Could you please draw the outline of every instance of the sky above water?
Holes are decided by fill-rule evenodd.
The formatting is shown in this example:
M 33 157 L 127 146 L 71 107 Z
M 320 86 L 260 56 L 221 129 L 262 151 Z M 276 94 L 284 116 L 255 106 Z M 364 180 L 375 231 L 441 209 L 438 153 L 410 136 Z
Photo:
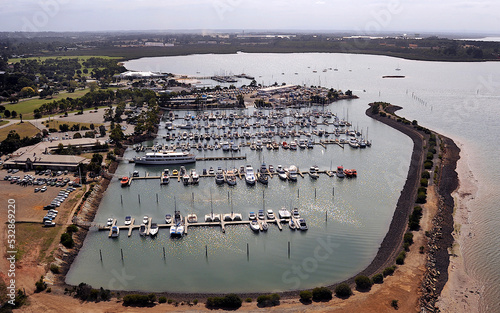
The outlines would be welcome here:
M 473 1 L 451 0 L 432 1 L 428 0 L 350 0 L 282 0 L 274 1 L 252 0 L 184 0 L 178 1 L 160 0 L 1 0 L 0 19 L 0 31 L 102 31 L 125 30 L 210 30 L 218 29 L 247 30 L 269 29 L 273 30 L 354 31 L 366 34 L 397 31 L 406 32 L 447 32 L 496 34 L 500 33 L 497 20 L 500 15 L 500 1 L 492 0 L 477 0 Z

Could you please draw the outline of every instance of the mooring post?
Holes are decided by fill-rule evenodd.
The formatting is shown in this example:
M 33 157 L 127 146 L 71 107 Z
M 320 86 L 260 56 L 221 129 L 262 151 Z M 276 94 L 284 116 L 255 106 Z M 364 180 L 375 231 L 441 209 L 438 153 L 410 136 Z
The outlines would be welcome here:
M 120 248 L 121 252 L 121 256 L 122 262 L 124 258 L 123 255 L 123 250 L 121 249 Z
M 290 260 L 290 241 L 288 241 L 288 257 Z
M 329 212 L 325 211 L 325 220 L 327 223 L 327 215 L 328 217 L 327 213 Z
M 249 259 L 249 245 L 247 242 L 247 262 Z
M 298 187 L 297 192 L 297 198 L 300 198 L 300 191 Z
M 334 191 L 335 193 L 334 188 L 333 186 L 332 192 L 332 196 L 334 196 Z
M 140 194 L 138 194 L 138 202 L 141 203 L 140 196 Z
M 165 247 L 163 247 L 163 257 L 165 260 L 166 256 L 165 251 Z
M 102 254 L 101 249 L 99 249 L 100 256 L 100 260 L 102 263 Z
M 120 195 L 121 203 L 122 206 L 123 204 L 123 199 L 122 195 Z
M 205 252 L 206 255 L 206 258 L 208 258 L 208 249 L 207 245 L 205 246 L 206 250 L 205 248 L 206 252 L 205 250 L 206 254 Z
M 158 193 L 156 193 L 156 201 L 158 204 Z
M 315 192 L 315 198 L 316 200 L 317 192 L 316 187 L 314 190 Z

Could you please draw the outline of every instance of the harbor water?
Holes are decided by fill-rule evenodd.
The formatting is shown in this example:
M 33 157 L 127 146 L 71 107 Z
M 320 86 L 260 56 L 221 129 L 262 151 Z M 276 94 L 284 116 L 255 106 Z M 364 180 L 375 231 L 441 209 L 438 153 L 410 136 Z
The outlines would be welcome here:
M 306 171 L 313 164 L 324 170 L 340 165 L 358 170 L 357 179 L 340 179 L 323 175 L 315 182 L 307 177 L 293 184 L 273 178 L 267 186 L 248 187 L 242 180 L 233 188 L 216 186 L 212 178 L 201 178 L 199 185 L 186 187 L 175 181 L 166 186 L 160 186 L 159 181 L 147 180 L 136 181 L 128 188 L 121 188 L 117 178 L 138 170 L 142 174 L 159 175 L 164 167 L 142 166 L 124 163 L 119 166 L 114 183 L 109 186 L 94 221 L 103 225 L 108 217 L 115 217 L 121 225 L 125 216 L 130 214 L 140 221 L 145 214 L 161 224 L 166 213 L 173 213 L 175 206 L 183 214 L 194 212 L 201 218 L 212 210 L 217 213 L 239 212 L 246 218 L 249 211 L 273 209 L 297 207 L 309 226 L 308 232 L 292 232 L 286 226 L 281 232 L 273 224 L 267 233 L 253 234 L 247 226 L 229 226 L 224 234 L 218 227 L 192 227 L 186 237 L 176 240 L 169 239 L 168 229 L 160 229 L 157 239 L 141 238 L 134 232 L 130 238 L 123 232 L 117 240 L 108 239 L 106 232 L 89 232 L 85 244 L 67 276 L 67 282 L 73 284 L 84 282 L 113 289 L 186 292 L 273 291 L 312 287 L 334 283 L 353 275 L 371 262 L 388 228 L 408 168 L 412 145 L 411 140 L 400 133 L 364 116 L 367 104 L 374 101 L 386 101 L 403 107 L 399 114 L 450 137 L 461 144 L 479 188 L 470 217 L 477 235 L 461 247 L 468 271 L 484 286 L 482 308 L 498 307 L 500 296 L 498 284 L 492 283 L 500 279 L 499 236 L 500 213 L 495 206 L 500 197 L 494 186 L 500 181 L 500 170 L 495 163 L 500 149 L 498 142 L 500 107 L 499 103 L 500 63 L 453 63 L 410 61 L 381 56 L 338 54 L 250 54 L 240 53 L 232 55 L 196 55 L 133 60 L 125 63 L 128 70 L 157 71 L 200 76 L 245 73 L 255 77 L 257 83 L 268 85 L 276 83 L 325 86 L 343 90 L 349 89 L 361 98 L 333 103 L 326 108 L 353 123 L 353 127 L 363 131 L 374 144 L 366 149 L 315 146 L 313 150 L 282 151 L 255 151 L 245 147 L 238 153 L 247 155 L 247 160 L 198 162 L 188 168 L 195 167 L 198 173 L 209 167 L 232 168 L 251 163 L 257 169 L 261 163 L 286 166 L 295 165 Z M 222 155 L 221 151 L 203 151 L 201 155 L 195 150 L 196 156 Z M 127 150 L 125 159 L 137 155 L 135 151 Z M 405 78 L 381 78 L 385 75 L 404 75 Z M 214 86 L 219 83 L 205 80 L 200 83 Z M 250 84 L 248 80 L 243 79 L 235 85 Z M 162 143 L 163 127 L 156 142 Z M 104 257 L 100 262 L 99 249 Z M 291 249 L 288 259 L 288 241 Z

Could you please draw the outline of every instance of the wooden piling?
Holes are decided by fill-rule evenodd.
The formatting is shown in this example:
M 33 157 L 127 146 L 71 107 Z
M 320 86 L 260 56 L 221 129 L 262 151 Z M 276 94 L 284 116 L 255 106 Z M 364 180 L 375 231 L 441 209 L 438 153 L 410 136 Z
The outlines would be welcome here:
M 122 262 L 124 258 L 123 255 L 123 250 L 121 249 L 120 248 L 121 252 L 121 258 Z
M 102 254 L 101 249 L 99 249 L 100 259 L 101 263 L 102 261 Z

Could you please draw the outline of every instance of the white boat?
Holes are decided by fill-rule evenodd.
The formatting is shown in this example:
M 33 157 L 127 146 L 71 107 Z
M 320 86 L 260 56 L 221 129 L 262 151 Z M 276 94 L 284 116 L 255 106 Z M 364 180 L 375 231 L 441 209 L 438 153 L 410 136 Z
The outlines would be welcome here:
M 255 212 L 249 212 L 249 220 L 256 220 L 257 216 L 256 216 Z
M 172 223 L 172 218 L 171 214 L 166 214 L 165 216 L 165 220 L 166 224 L 168 224 Z
M 192 184 L 198 184 L 199 182 L 199 176 L 196 171 L 195 169 L 191 169 L 191 180 Z
M 205 222 L 213 222 L 213 214 L 206 214 L 205 217 Z
M 297 228 L 297 226 L 294 220 L 295 219 L 290 219 L 289 224 L 289 228 L 293 230 L 296 230 Z
M 189 215 L 188 213 L 187 219 L 188 217 L 188 222 L 191 223 L 197 223 L 197 215 L 194 213 L 190 213 Z
M 148 224 L 149 220 L 149 218 L 147 215 L 143 217 L 143 224 Z
M 157 224 L 158 223 L 152 223 L 150 227 L 150 236 L 152 236 L 152 237 L 157 235 L 159 228 Z
M 226 221 L 233 221 L 233 219 L 232 214 L 228 213 L 227 214 L 223 214 L 223 220 Z
M 131 223 L 131 216 L 126 216 L 125 219 L 124 225 L 129 226 Z
M 288 176 L 287 176 L 290 181 L 297 181 L 297 167 L 293 165 L 291 165 L 288 170 Z
M 287 219 L 291 218 L 291 214 L 289 210 L 285 208 L 281 208 L 278 213 L 280 219 Z
M 268 209 L 267 212 L 267 218 L 271 220 L 274 220 L 275 218 L 274 211 L 273 213 L 272 209 Z
M 245 169 L 245 180 L 247 184 L 251 185 L 255 185 L 256 179 L 254 172 L 254 170 L 252 166 L 251 165 L 247 165 Z
M 259 210 L 258 213 L 258 219 L 263 220 L 265 219 L 265 215 L 264 210 Z
M 136 164 L 154 165 L 158 165 L 179 164 L 192 163 L 196 162 L 195 155 L 186 152 L 164 151 L 158 152 L 151 152 L 141 157 L 137 157 L 133 159 Z
M 308 230 L 307 224 L 306 224 L 305 220 L 301 218 L 302 219 L 299 219 L 297 227 L 302 231 L 304 231 Z
M 108 218 L 107 221 L 106 226 L 110 227 L 111 226 L 113 225 L 113 218 Z
M 117 226 L 113 226 L 111 230 L 111 238 L 117 238 L 119 234 L 119 228 Z
M 188 173 L 187 175 L 187 171 L 182 177 L 182 181 L 184 185 L 189 185 L 190 181 L 190 177 Z
M 230 170 L 226 172 L 226 182 L 229 186 L 233 186 L 237 184 L 236 175 L 235 177 L 234 171 Z
M 163 173 L 162 174 L 161 183 L 162 185 L 167 184 L 169 184 L 170 180 L 170 174 L 169 169 L 164 169 Z
M 262 221 L 262 231 L 267 231 L 269 226 L 268 227 L 268 223 L 264 221 Z
M 260 228 L 259 224 L 257 220 L 252 220 L 250 224 L 250 228 L 254 231 L 257 232 L 261 229 Z
M 292 212 L 292 215 L 294 219 L 299 219 L 300 217 L 300 215 L 297 208 L 294 208 Z
M 141 224 L 139 230 L 140 237 L 141 236 L 146 236 L 146 226 L 145 224 Z
M 286 172 L 281 165 L 278 165 L 277 170 L 276 170 L 278 174 L 278 177 L 282 180 L 287 180 L 287 176 Z
M 239 213 L 231 213 L 232 215 L 233 221 L 241 221 L 242 219 L 242 215 Z

